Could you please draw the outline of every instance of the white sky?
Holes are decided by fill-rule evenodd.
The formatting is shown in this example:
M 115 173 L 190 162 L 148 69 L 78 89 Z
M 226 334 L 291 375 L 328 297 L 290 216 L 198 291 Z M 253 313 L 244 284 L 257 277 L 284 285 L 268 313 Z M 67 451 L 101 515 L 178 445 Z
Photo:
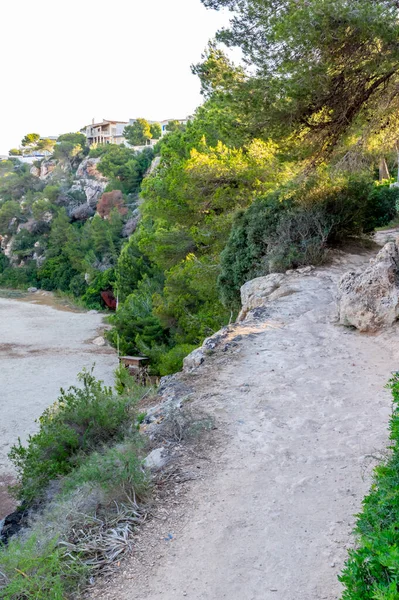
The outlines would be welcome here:
M 0 111 L 2 123 L 0 130 L 0 154 L 6 154 L 10 148 L 19 146 L 20 141 L 27 132 L 36 132 L 44 136 L 76 131 L 92 120 L 113 119 L 124 120 L 140 117 L 151 119 L 182 118 L 193 112 L 201 102 L 198 78 L 191 74 L 190 65 L 199 61 L 202 52 L 219 27 L 228 22 L 227 13 L 206 10 L 199 0 L 68 0 L 64 3 L 57 0 L 13 0 L 2 5 L 0 45 L 1 68 Z

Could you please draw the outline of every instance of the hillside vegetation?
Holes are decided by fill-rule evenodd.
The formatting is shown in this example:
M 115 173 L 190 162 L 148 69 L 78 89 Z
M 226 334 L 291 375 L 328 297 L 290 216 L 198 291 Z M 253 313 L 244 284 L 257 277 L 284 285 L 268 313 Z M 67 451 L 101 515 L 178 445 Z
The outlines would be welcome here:
M 201 82 L 204 101 L 186 127 L 175 127 L 154 147 L 139 153 L 129 148 L 109 145 L 87 148 L 83 134 L 64 134 L 50 150 L 53 157 L 31 171 L 15 159 L 1 163 L 0 196 L 0 232 L 3 252 L 0 256 L 0 286 L 35 286 L 70 294 L 89 308 L 104 307 L 100 292 L 111 290 L 120 302 L 109 338 L 124 353 L 149 355 L 153 373 L 163 375 L 179 370 L 183 356 L 231 319 L 237 309 L 239 287 L 250 277 L 325 261 L 330 247 L 389 223 L 396 215 L 398 189 L 389 187 L 397 167 L 396 141 L 399 137 L 397 71 L 399 53 L 397 7 L 395 2 L 313 0 L 309 2 L 204 0 L 205 5 L 214 8 L 228 7 L 236 13 L 231 29 L 218 33 L 219 41 L 242 47 L 246 66 L 234 66 L 216 41 L 209 44 L 200 64 L 191 67 Z M 29 133 L 22 144 L 39 143 Z M 154 153 L 158 156 L 156 169 L 149 169 Z
M 238 314 L 240 286 L 250 278 L 327 261 L 331 248 L 366 235 L 398 218 L 399 186 L 393 185 L 398 171 L 399 125 L 399 9 L 397 0 L 201 0 L 212 9 L 230 8 L 234 14 L 229 28 L 220 31 L 192 72 L 199 77 L 204 101 L 185 127 L 175 123 L 157 145 L 138 151 L 130 147 L 110 145 L 88 147 L 82 133 L 65 133 L 54 143 L 35 134 L 26 134 L 21 145 L 50 153 L 31 168 L 20 161 L 18 148 L 9 160 L 0 162 L 0 286 L 28 288 L 32 286 L 68 295 L 87 309 L 105 309 L 102 292 L 111 292 L 118 301 L 118 309 L 107 317 L 112 326 L 107 337 L 121 353 L 149 356 L 152 375 L 167 375 L 180 369 L 186 355 Z M 105 387 L 88 373 L 81 374 L 81 386 L 62 391 L 57 403 L 42 415 L 39 431 L 25 445 L 15 444 L 10 455 L 20 475 L 15 493 L 23 505 L 44 509 L 28 530 L 0 550 L 0 599 L 74 599 L 94 568 L 100 569 L 117 559 L 116 546 L 126 549 L 132 528 L 143 519 L 141 501 L 148 493 L 148 481 L 142 463 L 136 406 L 142 392 L 119 371 L 116 391 Z M 375 483 L 358 522 L 359 548 L 351 554 L 341 580 L 346 587 L 343 598 L 391 600 L 399 598 L 397 535 L 397 412 L 392 419 L 393 455 L 377 471 Z M 145 142 L 161 133 L 140 124 L 127 132 L 130 140 Z M 221 43 L 243 50 L 243 66 L 233 65 Z M 398 385 L 396 377 L 390 384 L 397 403 Z

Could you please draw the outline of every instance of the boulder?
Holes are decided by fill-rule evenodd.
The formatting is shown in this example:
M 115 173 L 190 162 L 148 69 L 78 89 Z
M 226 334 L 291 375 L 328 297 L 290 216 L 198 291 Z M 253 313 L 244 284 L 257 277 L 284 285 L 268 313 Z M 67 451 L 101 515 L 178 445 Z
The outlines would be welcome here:
M 249 281 L 242 286 L 240 291 L 241 295 L 241 302 L 242 308 L 237 320 L 242 321 L 246 316 L 249 311 L 264 305 L 267 299 L 270 299 L 271 294 L 280 288 L 286 277 L 284 274 L 278 273 L 273 273 L 263 277 L 259 277 Z
M 374 332 L 381 328 L 390 326 L 399 318 L 399 253 L 398 240 L 394 242 L 389 242 L 382 248 L 375 258 L 370 261 L 369 265 L 365 270 L 349 271 L 340 280 L 338 286 L 338 305 L 339 321 L 342 325 L 351 326 L 363 332 Z
M 160 469 L 166 464 L 168 459 L 165 455 L 165 449 L 162 447 L 154 449 L 145 459 L 144 462 L 145 467 L 155 471 Z
M 102 158 L 92 158 L 86 157 L 81 163 L 78 168 L 76 172 L 76 179 L 87 179 L 91 178 L 96 180 L 101 181 L 107 184 L 108 181 L 107 178 L 98 171 L 97 166 L 101 159 Z
M 69 215 L 73 220 L 80 221 L 84 221 L 86 220 L 95 214 L 95 209 L 91 208 L 89 204 L 85 203 L 74 207 L 67 211 Z
M 139 222 L 139 217 L 137 216 L 135 217 L 129 218 L 123 227 L 122 232 L 122 237 L 130 237 L 135 231 Z
M 204 348 L 197 348 L 187 356 L 183 360 L 183 372 L 190 372 L 198 367 L 204 362 L 205 358 Z
M 24 527 L 28 525 L 28 510 L 22 507 L 7 516 L 4 520 L 0 522 L 0 544 L 7 544 L 10 538 L 16 534 Z
M 106 344 L 106 340 L 101 336 L 97 336 L 92 342 L 92 344 L 98 346 L 98 347 L 105 346 Z

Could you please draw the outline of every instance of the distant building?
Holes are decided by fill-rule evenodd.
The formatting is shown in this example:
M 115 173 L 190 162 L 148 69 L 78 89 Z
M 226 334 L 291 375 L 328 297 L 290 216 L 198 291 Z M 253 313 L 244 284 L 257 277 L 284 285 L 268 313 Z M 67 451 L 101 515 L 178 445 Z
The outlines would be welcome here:
M 100 123 L 94 123 L 94 118 L 92 124 L 85 126 L 79 131 L 85 135 L 89 146 L 96 144 L 117 144 L 119 145 L 125 143 L 125 139 L 123 135 L 123 131 L 128 122 L 108 120 L 104 120 Z
M 168 133 L 167 127 L 170 122 L 178 122 L 182 125 L 186 125 L 188 122 L 189 118 L 188 117 L 184 119 L 169 119 L 161 121 L 159 123 L 161 127 L 162 133 L 162 137 L 167 133 Z
M 118 121 L 104 120 L 99 123 L 94 123 L 94 119 L 91 124 L 84 127 L 79 131 L 86 136 L 88 145 L 90 146 L 94 144 L 125 144 L 129 146 L 123 134 L 124 128 L 128 125 L 132 125 L 137 121 L 137 117 L 128 121 Z M 169 119 L 161 121 L 154 121 L 148 120 L 149 125 L 159 123 L 161 127 L 162 137 L 167 133 L 167 125 L 172 121 L 176 121 L 183 125 L 187 124 L 189 117 L 182 119 Z M 157 140 L 150 139 L 148 145 L 154 145 L 157 141 Z

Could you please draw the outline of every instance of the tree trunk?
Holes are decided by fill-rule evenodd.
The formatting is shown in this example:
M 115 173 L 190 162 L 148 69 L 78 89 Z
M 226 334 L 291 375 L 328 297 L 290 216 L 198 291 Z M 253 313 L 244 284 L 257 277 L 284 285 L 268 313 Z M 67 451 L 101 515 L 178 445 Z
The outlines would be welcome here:
M 390 178 L 390 176 L 386 160 L 383 156 L 381 159 L 380 157 L 379 168 L 379 181 Z

